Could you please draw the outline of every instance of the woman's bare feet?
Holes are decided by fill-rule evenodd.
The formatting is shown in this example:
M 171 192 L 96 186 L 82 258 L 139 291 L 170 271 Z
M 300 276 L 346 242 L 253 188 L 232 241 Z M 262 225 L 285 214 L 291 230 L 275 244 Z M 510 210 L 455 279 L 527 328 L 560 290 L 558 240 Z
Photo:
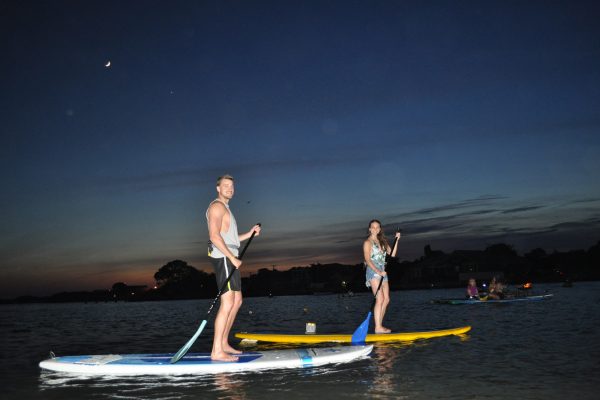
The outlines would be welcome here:
M 383 327 L 379 328 L 376 328 L 375 331 L 376 334 L 382 334 L 391 333 L 391 329 Z
M 234 362 L 238 361 L 238 357 L 233 356 L 225 352 L 220 352 L 222 353 L 211 353 L 211 360 L 216 361 Z

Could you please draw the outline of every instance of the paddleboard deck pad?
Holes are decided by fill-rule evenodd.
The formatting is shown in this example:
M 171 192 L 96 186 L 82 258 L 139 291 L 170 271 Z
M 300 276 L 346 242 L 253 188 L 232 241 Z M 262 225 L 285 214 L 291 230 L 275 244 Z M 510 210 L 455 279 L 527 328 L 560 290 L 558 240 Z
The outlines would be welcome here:
M 174 364 L 169 363 L 174 354 L 121 354 L 66 356 L 50 358 L 39 363 L 40 368 L 51 371 L 90 375 L 168 375 L 205 374 L 224 373 L 273 369 L 314 367 L 329 364 L 349 362 L 365 357 L 371 353 L 373 346 L 369 345 L 277 350 L 271 350 L 260 352 L 244 352 L 236 362 L 211 361 L 209 353 L 190 353 Z
M 351 343 L 352 339 L 352 334 L 281 334 L 259 333 L 250 333 L 242 332 L 234 335 L 243 341 L 260 341 L 264 342 L 310 344 L 331 342 L 342 343 Z M 365 342 L 392 342 L 411 341 L 451 335 L 459 335 L 467 332 L 471 329 L 470 325 L 456 328 L 432 331 L 412 332 L 397 333 L 377 334 L 367 334 Z
M 467 304 L 484 304 L 491 303 L 489 304 L 500 303 L 512 303 L 516 302 L 537 301 L 553 298 L 553 294 L 546 294 L 544 295 L 538 295 L 518 297 L 513 298 L 499 299 L 490 299 L 486 300 L 468 299 L 464 298 L 462 299 L 440 299 L 432 301 L 438 304 L 450 304 L 454 305 Z

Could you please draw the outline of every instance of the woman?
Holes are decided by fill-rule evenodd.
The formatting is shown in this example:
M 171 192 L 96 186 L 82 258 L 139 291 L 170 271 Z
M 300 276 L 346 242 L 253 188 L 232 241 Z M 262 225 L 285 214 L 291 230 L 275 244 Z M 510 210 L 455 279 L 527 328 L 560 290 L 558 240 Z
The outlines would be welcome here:
M 474 278 L 470 278 L 468 282 L 467 290 L 467 298 L 470 299 L 478 299 L 480 298 L 476 281 Z
M 394 249 L 391 249 L 381 228 L 381 223 L 377 220 L 372 220 L 369 224 L 369 235 L 363 244 L 363 251 L 366 268 L 366 286 L 371 288 L 374 295 L 376 295 L 376 301 L 373 313 L 375 325 L 375 333 L 389 333 L 392 331 L 381 324 L 389 302 L 389 287 L 387 274 L 385 270 L 385 266 L 386 254 L 390 254 L 394 258 L 396 254 L 398 241 L 395 241 Z M 399 240 L 401 235 L 398 231 L 395 236 Z M 381 289 L 377 292 L 381 281 Z

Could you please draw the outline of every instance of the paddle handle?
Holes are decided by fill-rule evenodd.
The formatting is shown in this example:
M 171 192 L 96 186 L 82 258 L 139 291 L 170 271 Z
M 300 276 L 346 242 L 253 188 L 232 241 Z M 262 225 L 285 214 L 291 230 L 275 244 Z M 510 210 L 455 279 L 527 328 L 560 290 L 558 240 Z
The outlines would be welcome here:
M 396 246 L 398 242 L 398 237 L 395 237 L 393 244 L 391 248 L 391 252 L 393 252 L 393 251 Z M 391 255 L 386 254 L 386 264 L 388 259 L 393 258 Z M 397 233 L 401 232 L 401 229 L 397 227 L 396 232 Z

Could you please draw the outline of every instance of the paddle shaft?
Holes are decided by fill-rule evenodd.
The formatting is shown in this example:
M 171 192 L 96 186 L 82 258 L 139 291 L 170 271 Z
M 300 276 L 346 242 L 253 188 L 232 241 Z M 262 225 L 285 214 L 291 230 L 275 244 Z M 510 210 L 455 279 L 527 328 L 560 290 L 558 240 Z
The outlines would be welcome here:
M 207 316 L 210 314 L 216 303 L 219 299 L 222 293 L 225 289 L 231 279 L 237 268 L 234 268 L 225 281 L 219 290 L 217 295 L 211 304 L 207 312 Z M 250 237 L 242 250 L 237 258 L 241 260 L 245 253 L 250 243 L 254 237 L 257 231 L 253 231 Z M 256 225 L 261 226 L 260 222 Z

